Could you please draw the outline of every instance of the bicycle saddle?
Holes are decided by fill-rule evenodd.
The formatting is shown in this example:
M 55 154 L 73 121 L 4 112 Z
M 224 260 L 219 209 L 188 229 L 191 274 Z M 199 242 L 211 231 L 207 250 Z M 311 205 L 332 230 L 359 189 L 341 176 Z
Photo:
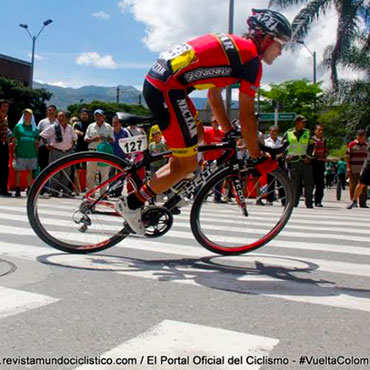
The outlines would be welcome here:
M 124 112 L 116 112 L 117 115 L 119 120 L 124 122 L 129 125 L 132 124 L 137 124 L 145 122 L 150 122 L 154 121 L 154 117 L 150 116 L 147 116 L 132 114 Z

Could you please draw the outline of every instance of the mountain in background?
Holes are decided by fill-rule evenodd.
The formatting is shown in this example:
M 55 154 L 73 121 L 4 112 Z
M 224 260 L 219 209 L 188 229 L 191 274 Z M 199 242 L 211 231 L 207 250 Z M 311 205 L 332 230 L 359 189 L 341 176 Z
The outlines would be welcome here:
M 89 103 L 95 100 L 109 102 L 116 102 L 117 90 L 117 86 L 112 87 L 96 86 L 85 86 L 78 88 L 67 88 L 46 84 L 41 84 L 34 81 L 34 88 L 43 88 L 53 94 L 52 98 L 47 103 L 56 105 L 58 109 L 66 109 L 70 104 Z M 119 85 L 120 92 L 119 93 L 119 101 L 124 103 L 133 104 L 138 104 L 141 92 L 132 86 L 127 86 Z
M 52 85 L 34 82 L 34 88 L 43 88 L 53 94 L 48 104 L 54 104 L 59 109 L 66 109 L 70 104 L 89 103 L 93 101 L 116 102 L 117 86 L 110 87 L 98 86 L 83 86 L 79 88 L 68 88 Z M 130 104 L 138 104 L 141 95 L 141 103 L 145 106 L 145 102 L 140 91 L 132 86 L 127 86 L 119 85 L 120 93 L 120 102 Z M 194 97 L 192 100 L 197 109 L 206 109 L 207 98 Z

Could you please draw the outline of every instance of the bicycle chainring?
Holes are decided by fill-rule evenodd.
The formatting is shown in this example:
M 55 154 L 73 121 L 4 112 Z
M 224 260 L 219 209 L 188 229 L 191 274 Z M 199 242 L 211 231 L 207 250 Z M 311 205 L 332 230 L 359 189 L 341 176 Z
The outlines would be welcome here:
M 163 235 L 168 232 L 171 228 L 173 223 L 173 217 L 171 213 L 167 208 L 163 207 L 153 206 L 149 206 L 143 211 L 142 215 L 142 219 L 146 229 L 145 236 L 147 237 L 154 238 L 159 237 Z

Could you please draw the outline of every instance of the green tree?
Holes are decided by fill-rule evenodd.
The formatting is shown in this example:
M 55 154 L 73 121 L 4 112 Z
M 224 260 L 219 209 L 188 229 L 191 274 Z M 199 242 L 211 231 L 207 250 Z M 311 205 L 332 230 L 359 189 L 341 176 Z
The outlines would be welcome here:
M 24 109 L 31 108 L 34 113 L 36 122 L 45 116 L 46 107 L 45 102 L 51 98 L 52 94 L 44 89 L 34 89 L 24 86 L 21 82 L 0 77 L 0 98 L 7 99 L 11 102 L 8 116 L 10 128 L 13 128 L 20 118 Z
M 338 149 L 345 145 L 349 134 L 348 128 L 343 120 L 343 113 L 346 109 L 344 105 L 336 107 L 327 108 L 326 111 L 319 115 L 318 120 L 324 127 L 324 131 L 327 141 L 329 150 L 331 155 L 334 155 L 333 151 Z
M 367 38 L 362 36 L 357 37 L 357 44 L 348 49 L 343 55 L 340 62 L 346 68 L 355 72 L 360 72 L 361 77 L 351 81 L 339 80 L 338 90 L 329 90 L 325 96 L 329 104 L 338 106 L 342 105 L 345 109 L 342 109 L 341 121 L 345 123 L 350 131 L 354 132 L 359 128 L 365 128 L 369 125 L 370 109 L 370 33 Z
M 338 15 L 338 24 L 336 32 L 336 40 L 334 45 L 330 47 L 326 60 L 326 65 L 329 65 L 331 70 L 331 80 L 333 89 L 338 91 L 338 79 L 337 66 L 343 56 L 353 44 L 359 33 L 368 34 L 368 27 L 361 29 L 361 22 L 363 22 L 368 26 L 370 19 L 370 5 L 368 0 L 270 0 L 269 6 L 276 6 L 284 8 L 301 3 L 305 5 L 298 13 L 295 17 L 292 24 L 294 37 L 292 41 L 303 40 L 309 32 L 313 22 L 326 12 L 330 6 L 334 6 Z
M 306 116 L 309 122 L 309 128 L 313 128 L 314 124 L 317 123 L 317 117 L 314 107 L 318 108 L 320 105 L 323 92 L 320 86 L 320 83 L 312 84 L 308 79 L 304 79 L 300 80 L 292 80 L 277 84 L 270 84 L 271 89 L 269 91 L 261 89 L 261 96 L 267 99 L 271 102 L 273 101 L 281 103 L 285 112 L 294 112 L 298 114 L 302 114 Z M 282 122 L 279 124 L 281 132 L 292 126 L 292 122 Z M 269 107 L 264 103 L 264 112 L 275 111 L 272 105 Z

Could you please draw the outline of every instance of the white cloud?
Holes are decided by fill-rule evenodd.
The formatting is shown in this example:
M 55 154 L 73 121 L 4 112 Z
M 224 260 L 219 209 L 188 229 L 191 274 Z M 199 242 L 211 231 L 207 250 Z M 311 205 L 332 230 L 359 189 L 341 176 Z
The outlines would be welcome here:
M 76 58 L 76 63 L 80 65 L 90 66 L 98 68 L 110 69 L 114 69 L 118 68 L 116 63 L 111 55 L 100 55 L 99 53 L 95 52 L 84 52 Z
M 40 61 L 46 60 L 45 59 L 44 57 L 37 54 L 34 54 L 34 56 L 35 60 Z M 30 52 L 28 55 L 29 58 L 32 58 L 32 54 Z
M 107 13 L 101 10 L 102 11 L 95 12 L 91 15 L 94 15 L 92 16 L 98 19 L 105 20 L 109 20 L 110 18 L 110 14 Z
M 185 41 L 208 32 L 227 32 L 228 26 L 228 0 L 119 0 L 118 4 L 122 12 L 131 12 L 136 20 L 144 24 L 146 35 L 143 42 L 150 51 L 160 52 L 169 48 L 176 43 Z M 299 45 L 293 52 L 286 51 L 271 67 L 264 65 L 264 73 L 262 83 L 267 84 L 272 82 L 279 83 L 289 79 L 296 79 L 305 78 L 312 80 L 313 58 L 303 45 Z M 321 16 L 319 23 L 314 23 L 307 37 L 304 41 L 310 50 L 317 52 L 317 80 L 324 80 L 324 86 L 330 86 L 329 74 L 318 67 L 322 61 L 324 48 L 335 42 L 337 23 L 337 17 L 335 9 L 329 9 L 325 16 Z M 246 29 L 246 19 L 251 13 L 252 7 L 264 8 L 268 7 L 269 0 L 254 0 L 250 1 L 236 1 L 234 12 L 234 34 L 242 34 Z M 291 21 L 303 5 L 298 5 L 281 11 Z
M 50 85 L 54 86 L 63 87 L 63 88 L 67 87 L 65 82 L 61 81 L 57 81 L 55 82 L 46 82 Z
M 167 49 L 175 43 L 189 39 L 209 31 L 221 31 L 226 29 L 227 15 L 227 2 L 224 0 L 175 0 L 120 0 L 118 4 L 122 12 L 130 11 L 134 16 L 136 20 L 145 24 L 146 37 L 143 40 L 147 48 L 151 51 L 162 51 Z M 212 20 L 208 23 L 204 19 Z

